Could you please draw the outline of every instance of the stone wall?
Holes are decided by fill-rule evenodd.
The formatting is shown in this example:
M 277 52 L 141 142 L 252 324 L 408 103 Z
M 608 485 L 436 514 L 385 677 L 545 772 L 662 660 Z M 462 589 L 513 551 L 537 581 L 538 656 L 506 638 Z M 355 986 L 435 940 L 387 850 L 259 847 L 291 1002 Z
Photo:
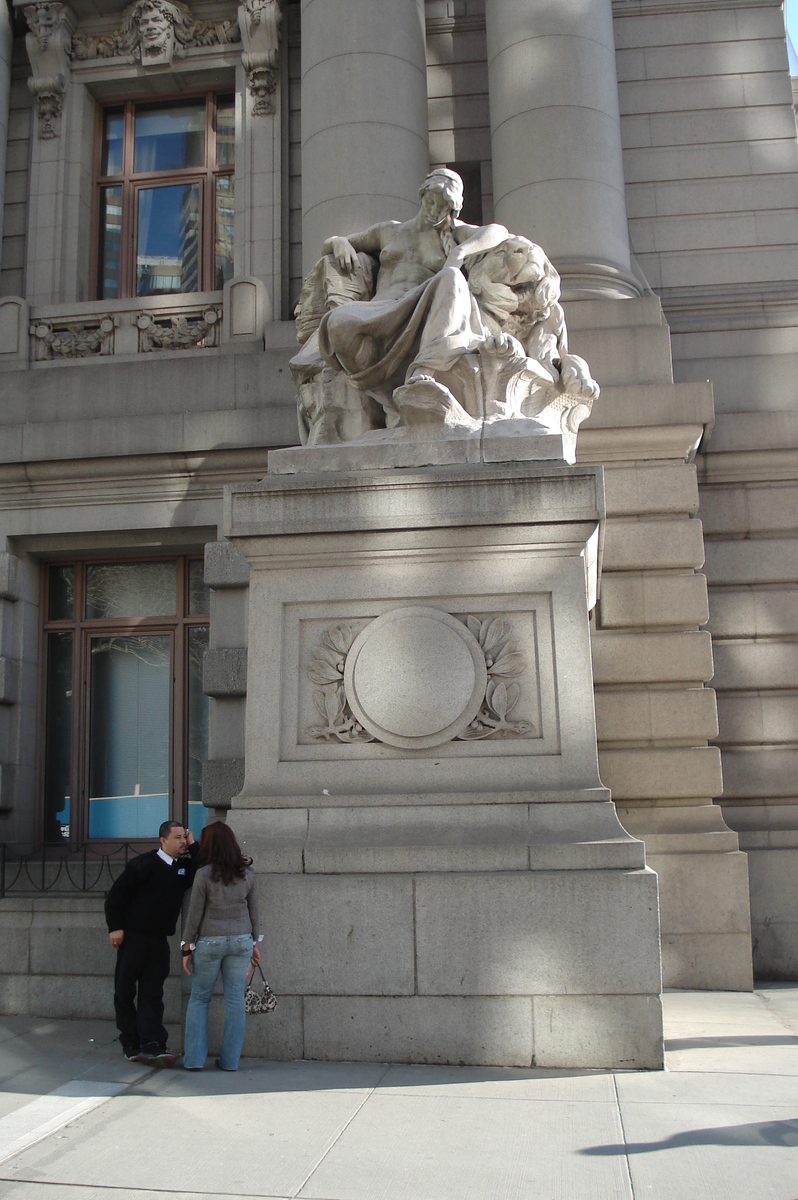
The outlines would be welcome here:
M 701 513 L 705 525 L 710 608 L 724 781 L 723 813 L 748 853 L 755 972 L 759 977 L 794 978 L 798 970 L 798 808 L 795 803 L 795 715 L 798 679 L 793 663 L 798 575 L 798 512 L 794 499 L 798 482 L 798 148 L 781 4 L 695 4 L 688 10 L 641 16 L 619 1 L 614 5 L 631 242 L 652 286 L 660 293 L 673 336 L 674 378 L 682 382 L 712 379 L 717 423 L 699 458 Z

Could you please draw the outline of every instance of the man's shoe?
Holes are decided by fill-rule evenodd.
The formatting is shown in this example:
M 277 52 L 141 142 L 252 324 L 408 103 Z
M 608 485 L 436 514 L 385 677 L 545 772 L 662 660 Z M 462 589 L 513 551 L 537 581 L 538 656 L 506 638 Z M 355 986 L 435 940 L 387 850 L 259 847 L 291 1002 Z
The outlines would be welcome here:
M 131 1049 L 132 1050 L 125 1050 L 123 1051 L 125 1059 L 128 1061 L 138 1061 L 140 1051 Z
M 158 1064 L 158 1058 L 157 1053 L 153 1052 L 140 1050 L 134 1057 L 136 1061 L 144 1065 L 154 1066 Z
M 173 1067 L 176 1061 L 176 1056 L 167 1049 L 166 1048 L 158 1052 L 158 1053 L 155 1057 L 156 1064 L 166 1067 Z

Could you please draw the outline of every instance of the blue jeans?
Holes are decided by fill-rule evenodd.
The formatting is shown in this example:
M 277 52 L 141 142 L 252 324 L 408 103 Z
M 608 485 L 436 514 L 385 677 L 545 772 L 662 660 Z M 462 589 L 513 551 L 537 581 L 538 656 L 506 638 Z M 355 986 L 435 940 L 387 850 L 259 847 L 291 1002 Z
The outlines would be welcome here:
M 221 969 L 224 992 L 224 1023 L 219 1062 L 224 1070 L 237 1071 L 243 1041 L 245 1024 L 245 980 L 253 945 L 251 934 L 199 938 L 193 956 L 192 988 L 186 1015 L 184 1066 L 188 1069 L 203 1068 L 208 1053 L 207 1038 L 208 1009 L 215 983 Z

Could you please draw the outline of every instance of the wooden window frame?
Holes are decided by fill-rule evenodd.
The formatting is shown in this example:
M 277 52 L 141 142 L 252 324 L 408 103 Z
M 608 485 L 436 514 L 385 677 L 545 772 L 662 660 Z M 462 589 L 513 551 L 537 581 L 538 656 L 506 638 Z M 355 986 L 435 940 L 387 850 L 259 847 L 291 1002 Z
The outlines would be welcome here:
M 189 730 L 188 694 L 189 680 L 188 629 L 210 627 L 210 614 L 189 614 L 189 563 L 202 560 L 201 554 L 164 554 L 160 555 L 74 556 L 47 560 L 42 566 L 40 586 L 40 631 L 37 777 L 36 784 L 39 842 L 44 843 L 46 837 L 45 790 L 48 645 L 50 633 L 71 633 L 73 637 L 70 778 L 70 833 L 68 843 L 46 843 L 76 849 L 88 844 L 99 850 L 118 845 L 120 841 L 147 846 L 158 835 L 156 830 L 150 838 L 90 839 L 88 835 L 88 790 L 90 743 L 90 638 L 106 634 L 166 633 L 171 636 L 169 740 L 169 819 L 185 822 L 188 818 L 188 764 Z M 121 565 L 176 561 L 176 616 L 101 619 L 85 618 L 86 568 L 97 565 Z M 50 569 L 60 567 L 74 567 L 74 618 L 69 620 L 49 620 L 48 615 Z
M 220 100 L 235 100 L 234 92 L 228 89 L 210 91 L 204 90 L 157 98 L 150 94 L 125 100 L 111 100 L 97 105 L 95 120 L 90 267 L 90 295 L 93 300 L 103 300 L 100 276 L 101 194 L 107 187 L 120 187 L 122 191 L 119 277 L 120 281 L 119 295 L 108 300 L 136 299 L 135 247 L 138 193 L 144 187 L 200 182 L 200 210 L 201 242 L 199 292 L 214 291 L 215 257 L 216 179 L 222 176 L 235 176 L 235 164 L 217 165 L 217 113 Z M 133 172 L 135 113 L 137 109 L 156 108 L 198 100 L 205 97 L 205 164 L 199 167 L 153 172 Z M 105 114 L 110 110 L 123 110 L 123 169 L 116 175 L 101 175 Z

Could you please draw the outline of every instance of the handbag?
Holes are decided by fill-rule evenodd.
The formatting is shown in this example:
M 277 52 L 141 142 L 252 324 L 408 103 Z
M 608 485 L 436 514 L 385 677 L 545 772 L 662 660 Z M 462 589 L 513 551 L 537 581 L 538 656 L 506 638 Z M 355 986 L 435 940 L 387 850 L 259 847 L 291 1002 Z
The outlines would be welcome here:
M 251 960 L 251 964 L 253 968 L 252 973 L 248 976 L 245 988 L 245 1010 L 247 1014 L 270 1013 L 276 1008 L 277 998 L 269 985 L 259 964 Z M 255 967 L 260 974 L 263 985 L 261 992 L 256 991 L 252 985 L 254 981 Z

